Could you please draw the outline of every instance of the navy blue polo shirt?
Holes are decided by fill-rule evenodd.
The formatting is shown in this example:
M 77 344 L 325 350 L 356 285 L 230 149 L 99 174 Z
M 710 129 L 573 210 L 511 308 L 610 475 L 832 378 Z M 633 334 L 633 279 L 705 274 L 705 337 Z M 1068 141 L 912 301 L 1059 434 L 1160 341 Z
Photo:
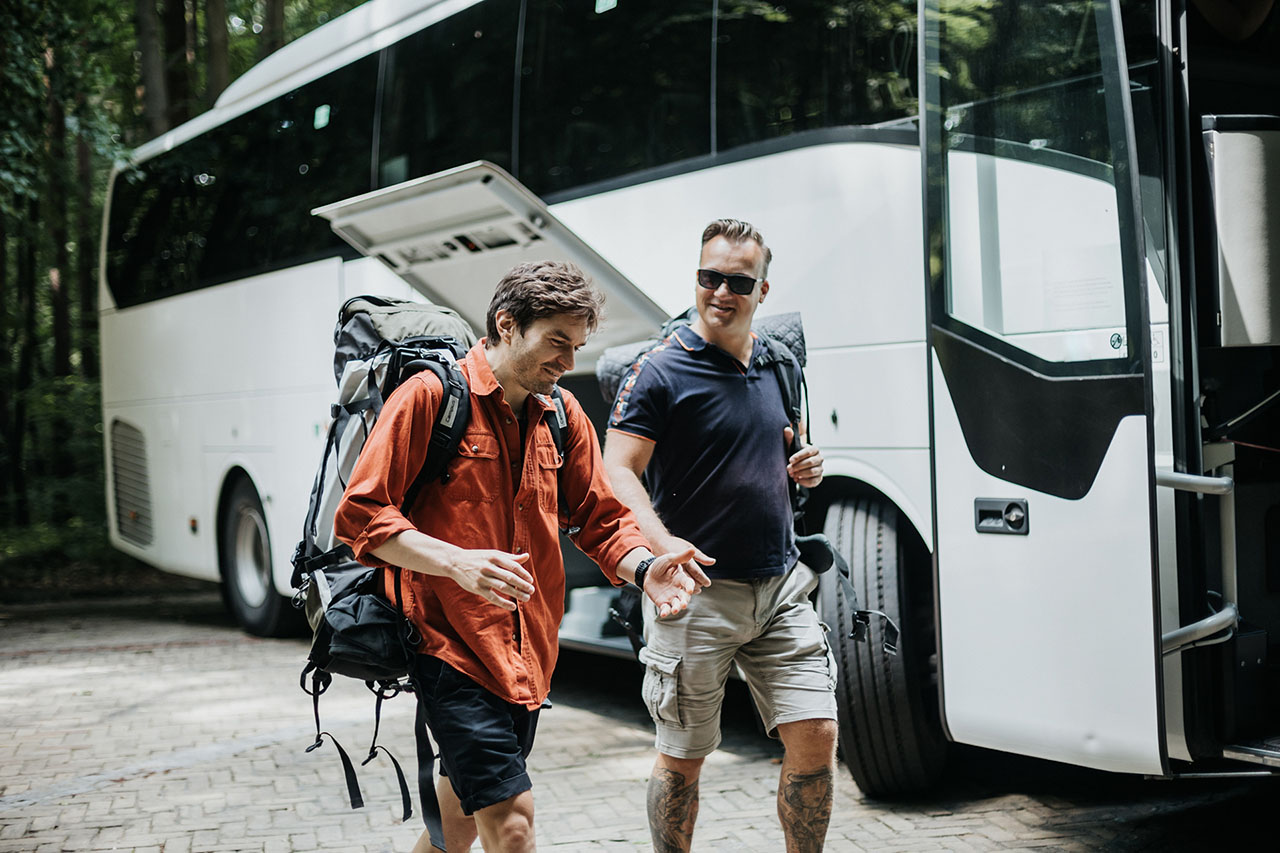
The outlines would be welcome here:
M 672 534 L 688 540 L 718 562 L 705 570 L 711 578 L 744 579 L 783 575 L 797 560 L 783 430 L 789 424 L 774 367 L 768 363 L 768 347 L 757 338 L 748 369 L 687 326 L 678 328 L 656 348 L 640 358 L 624 378 L 609 419 L 609 428 L 655 442 L 655 449 L 644 478 L 655 509 Z

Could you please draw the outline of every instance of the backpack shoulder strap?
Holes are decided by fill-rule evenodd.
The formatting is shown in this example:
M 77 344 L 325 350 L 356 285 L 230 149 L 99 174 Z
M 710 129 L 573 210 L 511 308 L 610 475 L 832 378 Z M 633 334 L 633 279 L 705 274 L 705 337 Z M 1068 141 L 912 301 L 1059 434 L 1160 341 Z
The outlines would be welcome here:
M 807 389 L 803 370 L 795 356 L 783 342 L 764 333 L 759 335 L 768 348 L 770 361 L 779 385 L 783 404 L 794 433 L 793 441 L 788 449 L 789 456 L 801 449 L 801 427 L 808 428 L 808 404 Z M 793 520 L 797 531 L 802 530 L 802 523 L 808 498 L 808 489 L 789 480 L 789 491 L 793 512 Z
M 761 334 L 761 339 L 765 342 L 770 354 L 770 360 L 781 391 L 784 406 L 798 438 L 801 421 L 808 425 L 807 411 L 802 412 L 802 404 L 807 408 L 807 397 L 805 393 L 805 381 L 803 369 L 790 349 L 781 341 L 767 334 Z
M 550 398 L 555 410 L 552 416 L 544 419 L 550 429 L 557 453 L 563 462 L 557 470 L 557 489 L 560 524 L 562 531 L 567 535 L 575 535 L 581 528 L 570 526 L 569 511 L 563 487 L 564 451 L 568 429 L 567 413 L 561 389 L 557 384 L 552 390 Z
M 469 385 L 461 370 L 456 364 L 425 359 L 423 369 L 429 370 L 440 380 L 443 392 L 436 419 L 432 429 L 426 457 L 419 473 L 405 494 L 403 508 L 408 509 L 426 485 L 435 480 L 448 481 L 447 466 L 457 452 L 458 443 L 462 440 L 470 415 Z

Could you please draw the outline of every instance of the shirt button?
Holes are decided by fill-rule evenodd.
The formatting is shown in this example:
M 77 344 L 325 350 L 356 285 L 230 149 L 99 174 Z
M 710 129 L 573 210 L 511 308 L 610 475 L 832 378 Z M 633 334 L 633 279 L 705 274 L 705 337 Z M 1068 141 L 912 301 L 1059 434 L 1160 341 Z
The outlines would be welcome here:
M 474 452 L 478 452 L 479 448 L 478 449 L 478 445 L 472 445 L 471 449 L 473 453 Z
M 511 418 L 507 418 L 505 422 L 506 422 L 507 425 L 513 424 L 511 423 L 513 422 Z
M 518 510 L 521 511 L 523 511 L 523 504 L 519 504 L 518 506 Z

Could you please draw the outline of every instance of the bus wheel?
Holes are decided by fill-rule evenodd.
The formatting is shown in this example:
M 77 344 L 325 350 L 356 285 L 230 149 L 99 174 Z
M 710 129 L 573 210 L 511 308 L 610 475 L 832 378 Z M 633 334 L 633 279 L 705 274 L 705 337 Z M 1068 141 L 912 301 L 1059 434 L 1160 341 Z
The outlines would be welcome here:
M 938 711 L 931 596 L 932 585 L 926 572 L 907 577 L 904 548 L 897 535 L 898 512 L 890 505 L 871 499 L 851 499 L 835 502 L 828 511 L 824 532 L 849 563 L 852 583 L 859 597 L 859 607 L 883 611 L 901 627 L 897 656 L 884 652 L 883 620 L 873 616 L 866 644 L 849 638 L 851 608 L 835 569 L 820 576 L 819 608 L 823 621 L 832 627 L 832 650 L 838 666 L 837 695 L 840 754 L 859 788 L 868 797 L 887 798 L 924 792 L 935 785 L 941 776 L 948 750 Z
M 289 632 L 291 605 L 275 591 L 270 543 L 262 503 L 252 482 L 246 477 L 240 477 L 235 482 L 228 496 L 219 524 L 221 569 L 224 597 L 231 613 L 247 632 L 259 636 L 279 636 Z

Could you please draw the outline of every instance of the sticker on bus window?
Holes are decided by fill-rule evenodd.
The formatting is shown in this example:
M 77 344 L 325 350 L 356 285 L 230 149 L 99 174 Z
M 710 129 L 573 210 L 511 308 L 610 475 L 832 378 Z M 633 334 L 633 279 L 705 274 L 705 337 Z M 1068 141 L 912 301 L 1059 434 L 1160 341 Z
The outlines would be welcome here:
M 317 130 L 324 128 L 329 124 L 330 118 L 330 105 L 323 104 L 315 108 L 313 120 L 313 128 Z

